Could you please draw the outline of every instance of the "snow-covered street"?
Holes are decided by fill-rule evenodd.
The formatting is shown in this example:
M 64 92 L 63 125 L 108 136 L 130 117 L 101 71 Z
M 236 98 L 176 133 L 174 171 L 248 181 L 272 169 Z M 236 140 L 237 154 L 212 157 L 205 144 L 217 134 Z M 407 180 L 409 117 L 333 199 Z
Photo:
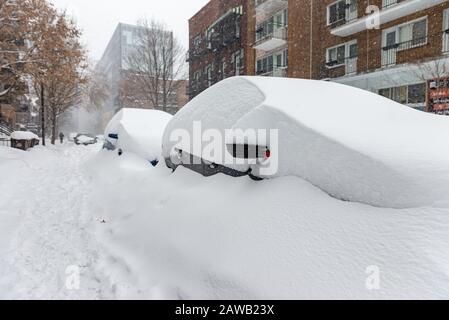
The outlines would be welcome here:
M 29 152 L 0 148 L 0 172 L 2 179 L 0 190 L 0 298 L 101 299 L 109 298 L 152 299 L 214 299 L 369 298 L 449 298 L 449 239 L 449 206 L 392 210 L 336 200 L 302 179 L 287 177 L 257 183 L 246 178 L 236 179 L 222 175 L 206 178 L 182 168 L 173 174 L 162 164 L 154 168 L 141 158 L 129 154 L 119 158 L 115 153 L 100 151 L 99 145 L 88 147 L 68 145 L 46 148 L 39 147 Z M 79 267 L 79 289 L 71 287 L 70 279 Z M 372 275 L 379 278 L 371 284 Z

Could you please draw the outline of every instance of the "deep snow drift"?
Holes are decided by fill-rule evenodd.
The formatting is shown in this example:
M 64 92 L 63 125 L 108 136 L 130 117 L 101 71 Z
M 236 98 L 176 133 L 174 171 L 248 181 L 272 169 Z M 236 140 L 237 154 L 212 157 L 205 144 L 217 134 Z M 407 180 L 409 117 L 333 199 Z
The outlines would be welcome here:
M 147 162 L 132 155 L 117 158 L 113 153 L 103 152 L 88 164 L 95 190 L 93 212 L 107 223 L 97 225 L 97 237 L 107 249 L 110 263 L 103 270 L 117 285 L 118 297 L 128 297 L 131 286 L 145 297 L 156 298 L 213 299 L 260 299 L 329 298 L 333 299 L 438 298 L 449 297 L 449 208 L 387 209 L 336 200 L 300 178 L 286 177 L 256 183 L 247 178 L 233 178 L 222 175 L 206 178 L 181 167 L 173 174 L 162 164 L 153 169 Z M 372 270 L 380 270 L 379 290 L 370 290 L 369 281 Z
M 26 152 L 0 147 L 0 176 L 8 182 L 0 184 L 0 298 L 63 298 L 92 299 L 113 298 L 144 299 L 253 298 L 257 299 L 304 298 L 364 298 L 375 299 L 398 298 L 449 298 L 449 202 L 439 208 L 430 207 L 398 210 L 379 208 L 337 200 L 298 177 L 284 177 L 255 183 L 247 178 L 236 179 L 221 175 L 206 178 L 182 168 L 173 174 L 162 163 L 154 169 L 147 161 L 131 153 L 119 158 L 114 152 L 99 151 L 101 146 L 70 146 L 39 148 Z M 67 266 L 80 266 L 80 290 L 68 290 L 65 286 Z M 378 272 L 378 289 L 372 287 L 373 270 Z
M 330 82 L 292 79 L 256 77 L 236 77 L 227 79 L 210 88 L 194 99 L 179 112 L 169 124 L 165 133 L 163 156 L 168 157 L 174 144 L 169 138 L 174 129 L 182 128 L 192 132 L 192 121 L 201 121 L 203 131 L 210 129 L 279 129 L 279 169 L 275 177 L 296 175 L 305 179 L 336 198 L 378 206 L 400 208 L 432 205 L 444 200 L 449 189 L 449 118 L 420 112 L 364 90 Z

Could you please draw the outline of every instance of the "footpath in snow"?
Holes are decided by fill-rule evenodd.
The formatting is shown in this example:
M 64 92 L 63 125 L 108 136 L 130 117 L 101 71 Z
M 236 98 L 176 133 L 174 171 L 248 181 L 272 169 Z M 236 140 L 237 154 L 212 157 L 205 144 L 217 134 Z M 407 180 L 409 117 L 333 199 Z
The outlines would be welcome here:
M 91 192 L 91 187 L 82 171 L 82 164 L 94 153 L 98 151 L 98 147 L 87 148 L 83 147 L 40 147 L 28 152 L 4 148 L 0 148 L 0 175 L 3 181 L 0 187 L 1 198 L 0 203 L 0 298 L 41 299 L 61 299 L 76 298 L 93 299 L 114 297 L 107 280 L 95 269 L 99 258 L 99 248 L 92 234 L 93 224 L 92 216 L 89 210 L 88 198 Z M 76 275 L 79 272 L 81 278 L 79 290 L 69 290 L 77 287 Z

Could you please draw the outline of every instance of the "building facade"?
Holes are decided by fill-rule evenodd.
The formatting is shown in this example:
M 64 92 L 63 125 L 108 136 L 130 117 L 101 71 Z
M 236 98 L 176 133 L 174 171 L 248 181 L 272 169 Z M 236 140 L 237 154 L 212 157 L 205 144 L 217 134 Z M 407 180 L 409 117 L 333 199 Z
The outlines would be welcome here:
M 289 63 L 288 54 L 288 41 L 289 1 L 285 0 L 255 0 L 255 4 L 253 12 L 255 26 L 253 38 L 254 38 L 255 62 L 255 75 L 268 76 L 283 77 L 287 76 L 287 71 Z M 296 19 L 300 17 L 290 17 Z
M 293 77 L 330 80 L 357 87 L 374 92 L 415 108 L 440 113 L 449 113 L 445 101 L 447 97 L 442 94 L 447 86 L 445 79 L 449 77 L 449 62 L 447 54 L 449 50 L 449 2 L 445 0 L 329 0 L 318 1 L 308 0 L 289 0 L 288 46 L 290 55 L 288 67 L 288 76 Z
M 139 44 L 138 38 L 141 31 L 142 27 L 123 23 L 119 23 L 101 59 L 97 64 L 96 70 L 104 76 L 110 88 L 110 97 L 106 104 L 102 122 L 107 123 L 112 116 L 119 110 L 123 108 L 137 108 L 160 109 L 162 106 L 155 106 L 141 93 L 145 91 L 136 84 L 142 83 L 138 79 L 139 75 L 129 64 L 129 57 Z M 176 89 L 170 96 L 168 100 L 168 111 L 174 114 L 184 105 L 183 103 L 187 100 L 184 80 L 174 80 Z M 172 32 L 168 32 L 167 37 L 173 38 Z
M 189 50 L 188 54 L 189 70 L 189 95 L 191 99 L 215 83 L 229 76 L 253 74 L 254 70 L 253 30 L 254 26 L 252 13 L 254 4 L 252 0 L 212 0 L 189 20 Z
M 449 1 L 445 0 L 251 0 L 241 4 L 247 7 L 245 18 L 247 37 L 237 42 L 245 51 L 247 57 L 244 61 L 243 74 L 282 77 L 288 77 L 334 81 L 374 92 L 415 108 L 431 112 L 449 114 Z M 207 27 L 236 3 L 224 9 L 217 5 L 226 1 L 213 0 L 190 20 L 190 47 L 192 52 L 199 35 L 207 36 Z M 190 79 L 200 79 L 198 87 L 194 87 L 194 96 L 209 85 L 207 74 L 212 61 L 218 60 L 214 67 L 220 64 L 221 55 L 210 49 L 206 55 L 201 55 L 197 62 L 190 60 Z M 232 52 L 235 48 L 221 49 Z

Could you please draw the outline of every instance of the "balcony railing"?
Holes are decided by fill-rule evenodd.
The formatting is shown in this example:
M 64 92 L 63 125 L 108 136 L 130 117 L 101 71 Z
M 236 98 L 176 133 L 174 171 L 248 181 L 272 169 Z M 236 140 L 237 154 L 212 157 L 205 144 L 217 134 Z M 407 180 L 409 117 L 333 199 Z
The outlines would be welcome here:
M 348 24 L 358 19 L 356 18 L 358 17 L 346 17 L 341 19 L 340 19 L 330 24 L 329 27 L 332 29 L 337 28 L 346 24 Z
M 338 13 L 337 14 L 337 20 L 330 23 L 329 22 L 329 26 L 331 29 L 339 27 L 343 25 L 348 24 L 358 19 L 358 2 L 360 1 L 354 0 L 353 0 L 349 2 L 347 1 L 345 6 L 342 8 L 340 8 Z
M 447 0 L 400 0 L 396 1 L 385 1 L 385 7 L 379 13 L 379 21 L 380 25 L 396 20 L 401 18 L 446 2 Z M 371 14 L 331 29 L 331 34 L 342 37 L 346 37 L 362 31 L 366 30 L 367 26 L 371 26 L 372 15 Z
M 382 47 L 382 67 L 386 67 L 396 65 L 397 61 L 397 56 L 399 52 L 419 47 L 428 44 L 428 36 L 423 37 L 400 43 L 393 44 L 386 46 Z
M 274 50 L 282 46 L 286 45 L 287 41 L 287 33 L 288 35 L 287 27 L 276 28 L 272 33 L 266 35 L 261 38 L 255 43 L 254 48 L 257 50 L 266 51 L 266 52 Z
M 331 73 L 329 69 L 341 68 L 345 67 L 345 71 L 344 75 L 348 75 L 357 73 L 358 56 L 350 56 L 342 59 L 333 61 L 328 61 L 326 64 L 326 69 L 328 70 L 323 73 L 327 74 L 326 78 L 330 77 L 329 74 Z
M 255 73 L 260 76 L 271 77 L 286 77 L 287 75 L 287 68 L 286 66 L 284 67 L 277 67 L 271 70 L 272 71 L 263 70 L 259 70 L 259 71 Z M 271 69 L 270 67 L 269 70 Z
M 405 0 L 383 0 L 382 3 L 382 9 L 386 9 L 396 5 L 402 2 L 407 1 Z

